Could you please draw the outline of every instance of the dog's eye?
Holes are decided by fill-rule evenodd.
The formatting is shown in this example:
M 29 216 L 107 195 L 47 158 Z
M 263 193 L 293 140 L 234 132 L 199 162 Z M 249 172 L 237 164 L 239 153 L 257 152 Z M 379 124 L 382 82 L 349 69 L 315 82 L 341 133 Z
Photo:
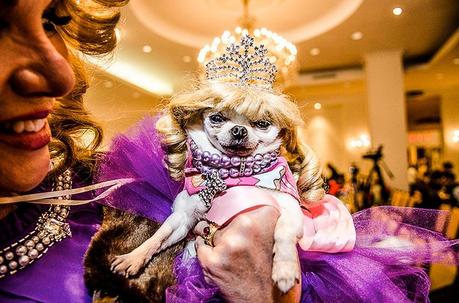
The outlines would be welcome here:
M 226 121 L 225 117 L 224 117 L 219 113 L 215 114 L 213 114 L 209 116 L 209 118 L 212 123 L 221 123 L 225 121 Z
M 271 125 L 271 122 L 264 120 L 261 120 L 254 122 L 254 124 L 257 128 L 265 130 Z

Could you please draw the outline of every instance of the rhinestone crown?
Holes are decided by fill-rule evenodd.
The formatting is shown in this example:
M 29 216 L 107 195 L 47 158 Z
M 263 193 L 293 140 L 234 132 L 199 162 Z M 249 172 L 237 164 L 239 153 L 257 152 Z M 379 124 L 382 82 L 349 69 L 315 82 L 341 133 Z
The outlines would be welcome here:
M 247 35 L 243 35 L 240 40 L 240 44 L 231 44 L 226 48 L 226 52 L 220 56 L 209 61 L 206 65 L 206 76 L 207 80 L 213 81 L 233 83 L 237 85 L 248 85 L 271 89 L 276 76 L 277 69 L 275 65 L 269 61 L 267 55 L 268 51 L 264 45 L 254 46 L 254 38 Z

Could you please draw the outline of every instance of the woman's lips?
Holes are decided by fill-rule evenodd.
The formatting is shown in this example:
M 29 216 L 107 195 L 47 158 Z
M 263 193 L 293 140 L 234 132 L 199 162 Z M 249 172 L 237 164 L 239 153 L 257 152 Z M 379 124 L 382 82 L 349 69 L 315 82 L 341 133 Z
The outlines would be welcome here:
M 52 110 L 43 109 L 45 110 L 38 110 L 31 113 L 29 113 L 13 117 L 14 118 L 5 119 L 1 121 L 0 122 L 1 124 L 14 123 L 20 121 L 32 120 L 39 119 L 43 119 L 47 118 L 51 111 Z
M 25 120 L 21 120 L 13 122 L 4 123 L 1 125 L 0 136 L 0 142 L 1 142 L 15 148 L 25 150 L 33 151 L 45 147 L 51 140 L 51 133 L 49 125 L 46 119 L 42 118 L 43 119 Z

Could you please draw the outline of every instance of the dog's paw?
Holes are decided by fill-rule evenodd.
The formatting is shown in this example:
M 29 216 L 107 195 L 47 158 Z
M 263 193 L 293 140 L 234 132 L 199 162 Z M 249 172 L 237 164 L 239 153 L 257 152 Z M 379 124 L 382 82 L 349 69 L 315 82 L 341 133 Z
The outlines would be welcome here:
M 112 262 L 111 267 L 111 271 L 115 273 L 123 275 L 127 277 L 136 275 L 144 266 L 148 260 L 145 256 L 140 256 L 132 252 L 127 254 L 116 256 Z
M 284 293 L 288 292 L 300 279 L 300 272 L 299 265 L 297 261 L 278 261 L 274 260 L 273 265 L 272 278 L 274 282 L 280 290 Z

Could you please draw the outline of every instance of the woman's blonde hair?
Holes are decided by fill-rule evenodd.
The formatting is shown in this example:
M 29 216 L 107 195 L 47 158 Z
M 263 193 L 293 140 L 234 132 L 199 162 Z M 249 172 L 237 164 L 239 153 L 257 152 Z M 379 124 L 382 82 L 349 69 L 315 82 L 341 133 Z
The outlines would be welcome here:
M 57 99 L 54 110 L 49 119 L 53 137 L 50 148 L 52 159 L 60 159 L 56 168 L 51 172 L 50 176 L 61 173 L 65 168 L 78 166 L 91 175 L 95 167 L 96 161 L 96 151 L 102 140 L 102 129 L 92 118 L 84 106 L 83 97 L 88 88 L 88 84 L 83 64 L 80 60 L 78 53 L 92 56 L 109 54 L 116 46 L 115 28 L 120 18 L 120 8 L 128 3 L 128 0 L 61 0 L 56 3 L 56 14 L 60 16 L 70 16 L 71 20 L 68 24 L 56 27 L 58 32 L 64 40 L 70 51 L 70 60 L 76 79 L 76 84 L 73 90 L 66 96 Z M 86 132 L 90 133 L 91 142 L 81 145 L 81 136 Z
M 299 192 L 303 200 L 308 203 L 316 203 L 324 196 L 323 183 L 319 162 L 310 148 L 299 140 L 298 129 L 303 123 L 298 107 L 290 98 L 285 95 L 248 86 L 241 87 L 229 84 L 215 84 L 203 83 L 171 98 L 163 114 L 156 124 L 157 129 L 162 136 L 162 140 L 166 153 L 166 164 L 171 177 L 177 180 L 184 178 L 184 170 L 187 154 L 187 140 L 186 129 L 188 125 L 202 118 L 203 112 L 208 109 L 219 111 L 227 109 L 235 111 L 246 116 L 252 120 L 269 119 L 281 129 L 279 135 L 283 142 L 281 149 L 281 155 L 286 158 L 292 171 L 298 178 L 297 184 Z

